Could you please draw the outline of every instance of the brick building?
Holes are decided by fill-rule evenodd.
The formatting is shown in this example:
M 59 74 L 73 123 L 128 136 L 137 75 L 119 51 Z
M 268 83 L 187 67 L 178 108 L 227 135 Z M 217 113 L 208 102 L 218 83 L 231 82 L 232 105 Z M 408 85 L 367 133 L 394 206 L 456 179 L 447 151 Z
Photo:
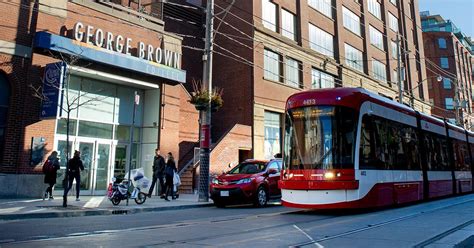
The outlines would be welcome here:
M 427 64 L 427 73 L 429 85 L 429 94 L 430 102 L 436 107 L 431 110 L 433 114 L 447 119 L 453 123 L 458 123 L 468 129 L 472 130 L 474 126 L 473 105 L 473 57 L 474 52 L 472 49 L 473 43 L 470 37 L 468 37 L 449 20 L 445 20 L 439 15 L 432 15 L 428 12 L 422 12 L 421 18 L 422 22 L 425 56 L 429 58 L 432 62 Z M 441 76 L 440 80 L 436 78 Z
M 282 139 L 283 114 L 286 99 L 292 94 L 307 89 L 334 87 L 363 87 L 386 97 L 396 100 L 399 90 L 397 84 L 397 51 L 396 36 L 400 34 L 402 57 L 404 97 L 404 103 L 422 112 L 429 113 L 431 109 L 429 105 L 421 30 L 417 28 L 421 25 L 417 1 L 403 0 L 366 0 L 362 1 L 322 0 L 294 1 L 272 0 L 243 1 L 215 0 L 215 15 L 214 26 L 216 30 L 214 48 L 213 85 L 224 89 L 224 107 L 212 115 L 212 137 L 214 141 L 226 140 L 230 131 L 238 129 L 239 144 L 227 146 L 223 152 L 219 149 L 214 149 L 211 153 L 211 172 L 218 173 L 231 162 L 235 163 L 249 157 L 267 159 L 280 152 Z M 189 31 L 183 42 L 194 39 L 199 33 Z M 189 2 L 201 7 L 205 6 L 205 1 L 183 1 L 182 4 Z M 186 14 L 180 18 L 175 16 L 182 23 L 187 23 Z M 235 3 L 228 9 L 231 2 Z M 217 148 L 221 145 L 216 141 Z
M 86 168 L 82 175 L 81 189 L 84 194 L 104 194 L 111 176 L 123 176 L 127 165 L 144 168 L 147 175 L 151 178 L 151 167 L 155 148 L 160 147 L 163 153 L 172 152 L 178 161 L 191 152 L 198 137 L 198 113 L 188 101 L 190 96 L 183 85 L 190 79 L 181 65 L 188 63 L 182 55 L 182 38 L 164 30 L 165 22 L 162 17 L 162 2 L 143 0 L 140 7 L 132 1 L 41 0 L 33 1 L 16 0 L 0 2 L 0 17 L 2 25 L 0 29 L 0 185 L 7 185 L 0 192 L 1 196 L 40 196 L 44 189 L 40 163 L 53 150 L 58 150 L 62 168 L 58 176 L 58 182 L 62 180 L 66 158 L 66 116 L 70 115 L 70 143 L 72 150 L 80 150 Z M 141 98 L 134 118 L 132 117 L 135 91 Z M 135 136 L 131 140 L 132 127 Z M 56 189 L 60 190 L 62 186 L 58 183 Z

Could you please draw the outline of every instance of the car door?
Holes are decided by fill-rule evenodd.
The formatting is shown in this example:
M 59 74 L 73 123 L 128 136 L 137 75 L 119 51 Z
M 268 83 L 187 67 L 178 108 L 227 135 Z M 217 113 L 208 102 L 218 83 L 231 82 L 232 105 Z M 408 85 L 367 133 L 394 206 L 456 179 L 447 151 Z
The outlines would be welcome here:
M 279 188 L 278 187 L 278 181 L 280 178 L 280 167 L 277 161 L 271 161 L 267 167 L 266 171 L 269 172 L 270 169 L 274 169 L 279 173 L 273 174 L 269 174 L 267 179 L 269 188 L 269 193 L 271 197 L 281 195 L 281 192 Z

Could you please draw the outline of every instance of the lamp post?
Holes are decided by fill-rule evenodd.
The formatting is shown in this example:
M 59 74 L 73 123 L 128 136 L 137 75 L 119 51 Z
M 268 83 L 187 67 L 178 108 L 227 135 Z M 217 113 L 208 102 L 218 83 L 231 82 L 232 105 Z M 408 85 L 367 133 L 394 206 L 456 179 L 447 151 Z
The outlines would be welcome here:
M 411 107 L 414 108 L 414 100 L 413 91 L 423 84 L 426 81 L 432 78 L 436 78 L 437 82 L 441 82 L 443 79 L 443 77 L 439 75 L 438 76 L 434 76 L 426 78 L 418 83 L 416 86 L 409 90 L 410 91 L 411 99 Z

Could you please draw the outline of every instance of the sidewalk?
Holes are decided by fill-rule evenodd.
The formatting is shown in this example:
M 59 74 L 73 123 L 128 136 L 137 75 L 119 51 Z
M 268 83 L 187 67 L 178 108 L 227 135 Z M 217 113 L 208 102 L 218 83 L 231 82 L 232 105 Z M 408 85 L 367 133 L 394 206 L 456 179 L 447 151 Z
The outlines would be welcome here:
M 33 218 L 77 217 L 80 216 L 105 215 L 120 214 L 130 214 L 143 212 L 173 210 L 193 208 L 206 207 L 212 206 L 212 199 L 208 202 L 198 202 L 198 195 L 188 194 L 180 194 L 179 198 L 168 202 L 158 196 L 154 196 L 151 198 L 147 198 L 145 203 L 141 205 L 137 205 L 133 199 L 128 200 L 130 205 L 126 206 L 126 201 L 122 201 L 118 206 L 114 206 L 105 196 L 81 196 L 81 201 L 75 201 L 75 197 L 71 196 L 68 197 L 68 208 L 62 207 L 62 197 L 57 197 L 53 200 L 31 199 L 0 199 L 0 220 L 7 220 Z

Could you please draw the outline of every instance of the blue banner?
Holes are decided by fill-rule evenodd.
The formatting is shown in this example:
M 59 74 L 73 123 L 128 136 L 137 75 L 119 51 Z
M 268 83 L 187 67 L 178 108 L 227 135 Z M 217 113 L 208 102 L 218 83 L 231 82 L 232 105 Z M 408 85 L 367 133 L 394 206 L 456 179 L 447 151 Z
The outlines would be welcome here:
M 47 64 L 45 68 L 43 79 L 43 89 L 42 93 L 44 98 L 42 103 L 41 116 L 42 119 L 53 118 L 57 118 L 60 107 L 61 102 L 60 95 L 66 68 L 65 63 L 61 62 L 55 63 Z

